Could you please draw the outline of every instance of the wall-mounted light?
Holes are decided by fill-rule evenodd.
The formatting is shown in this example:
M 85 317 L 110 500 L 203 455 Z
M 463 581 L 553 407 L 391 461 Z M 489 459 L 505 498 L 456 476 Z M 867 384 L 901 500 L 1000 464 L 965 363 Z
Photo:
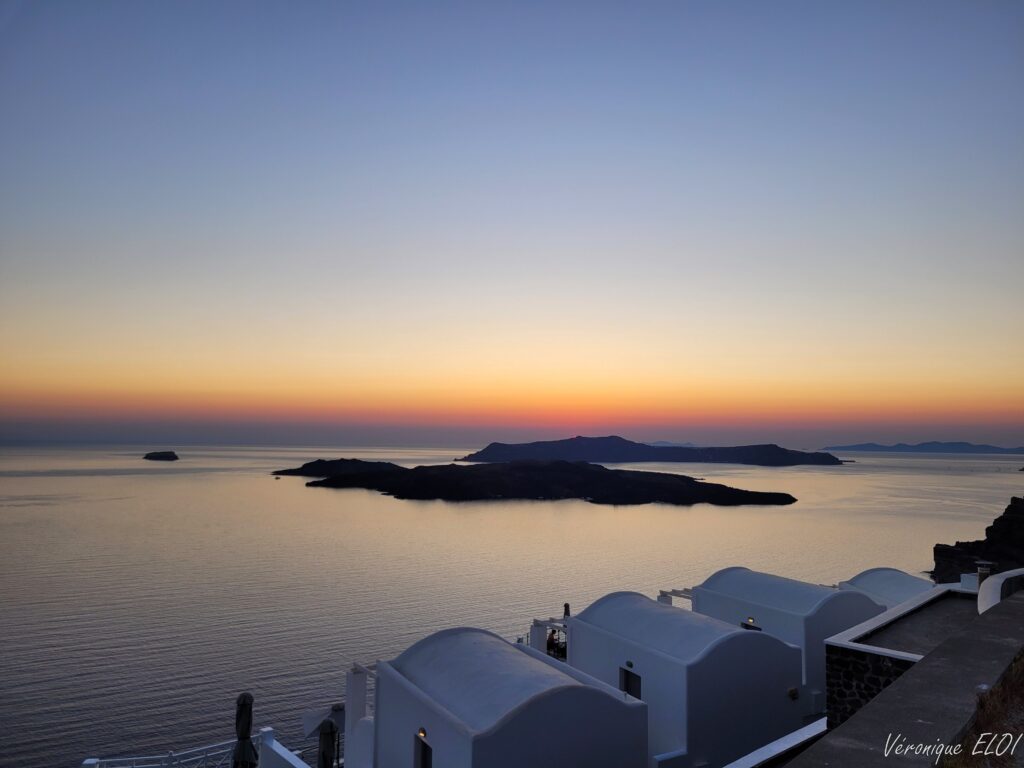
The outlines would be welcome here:
M 748 630 L 761 631 L 761 627 L 756 625 L 754 617 L 748 616 L 745 621 L 740 622 L 741 627 Z
M 632 661 L 628 660 L 625 662 L 627 668 L 632 669 L 634 665 Z
M 420 727 L 417 732 L 417 736 L 422 739 L 425 739 L 427 735 L 427 732 L 425 728 L 421 727 Z

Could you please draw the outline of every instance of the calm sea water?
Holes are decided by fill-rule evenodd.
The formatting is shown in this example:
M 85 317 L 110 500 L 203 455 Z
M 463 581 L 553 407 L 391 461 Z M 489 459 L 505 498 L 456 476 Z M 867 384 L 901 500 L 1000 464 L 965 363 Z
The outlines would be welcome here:
M 254 692 L 257 725 L 273 725 L 289 746 L 304 746 L 298 721 L 303 711 L 341 699 L 348 664 L 392 657 L 426 633 L 457 624 L 485 627 L 511 639 L 525 633 L 531 617 L 557 615 L 567 600 L 578 610 L 608 591 L 630 589 L 648 593 L 696 584 L 720 567 L 737 564 L 831 584 L 872 566 L 889 565 L 916 572 L 930 568 L 933 543 L 976 538 L 1024 486 L 1020 457 L 858 455 L 851 466 L 776 469 L 714 465 L 635 465 L 641 469 L 680 472 L 749 489 L 787 491 L 800 500 L 790 507 L 603 507 L 575 501 L 462 503 L 400 501 L 362 490 L 307 489 L 302 478 L 273 479 L 268 472 L 322 457 L 352 456 L 414 464 L 444 462 L 472 450 L 196 448 L 178 451 L 183 459 L 173 465 L 142 462 L 136 449 L 3 450 L 0 460 L 0 765 L 74 766 L 84 757 L 161 752 L 233 738 L 233 699 L 242 689 Z

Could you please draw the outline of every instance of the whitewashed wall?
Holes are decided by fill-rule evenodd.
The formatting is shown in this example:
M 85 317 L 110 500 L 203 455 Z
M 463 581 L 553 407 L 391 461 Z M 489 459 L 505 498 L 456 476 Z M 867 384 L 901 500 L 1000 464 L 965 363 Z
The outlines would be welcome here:
M 801 651 L 763 633 L 737 631 L 708 646 L 705 653 L 689 663 L 643 645 L 643 638 L 625 638 L 573 617 L 568 626 L 568 663 L 610 685 L 618 685 L 620 668 L 632 663 L 631 671 L 641 677 L 641 696 L 648 707 L 648 738 L 649 764 L 685 768 L 705 761 L 710 765 L 723 765 L 804 725 L 801 702 L 790 698 L 788 689 L 801 687 Z

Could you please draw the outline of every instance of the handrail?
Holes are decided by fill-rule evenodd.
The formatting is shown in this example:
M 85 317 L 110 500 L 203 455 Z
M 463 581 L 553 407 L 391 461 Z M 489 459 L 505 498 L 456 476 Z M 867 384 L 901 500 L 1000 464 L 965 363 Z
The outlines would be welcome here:
M 180 766 L 184 768 L 218 768 L 229 767 L 237 739 L 233 739 L 215 744 L 178 751 L 170 751 L 159 755 L 105 758 L 88 760 L 83 763 L 83 768 L 165 768 Z M 253 734 L 252 743 L 258 755 L 261 741 L 258 734 Z
M 980 585 L 978 591 L 978 613 L 981 614 L 1000 602 L 1014 592 L 1024 587 L 1024 568 L 1011 570 L 988 576 Z

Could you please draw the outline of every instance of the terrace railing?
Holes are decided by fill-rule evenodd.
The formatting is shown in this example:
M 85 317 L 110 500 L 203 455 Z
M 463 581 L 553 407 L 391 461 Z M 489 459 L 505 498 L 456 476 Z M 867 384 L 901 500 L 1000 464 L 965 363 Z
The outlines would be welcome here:
M 107 758 L 89 758 L 82 763 L 82 768 L 231 768 L 236 739 L 206 746 L 156 755 Z M 277 766 L 306 766 L 296 754 L 288 750 L 275 740 L 273 728 L 261 728 L 259 732 L 252 735 L 252 742 L 260 758 L 260 765 Z
M 211 745 L 180 751 L 172 751 L 159 755 L 124 757 L 85 760 L 82 765 L 85 768 L 230 768 L 236 739 Z M 257 734 L 252 741 L 258 752 L 260 745 L 260 740 Z

